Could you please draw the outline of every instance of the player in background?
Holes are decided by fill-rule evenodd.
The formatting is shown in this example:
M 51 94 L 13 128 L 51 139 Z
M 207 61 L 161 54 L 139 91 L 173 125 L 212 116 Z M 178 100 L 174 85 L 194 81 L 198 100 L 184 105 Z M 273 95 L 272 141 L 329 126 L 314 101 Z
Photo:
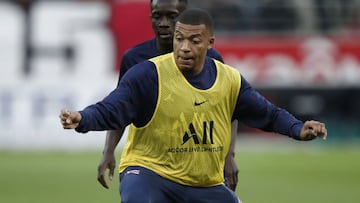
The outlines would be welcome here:
M 134 65 L 151 58 L 167 53 L 172 52 L 173 48 L 173 36 L 175 23 L 175 19 L 179 16 L 179 14 L 187 8 L 187 0 L 151 0 L 150 5 L 152 28 L 156 37 L 152 39 L 139 44 L 128 50 L 124 55 L 121 62 L 119 80 L 118 84 L 125 73 Z M 98 166 L 98 180 L 104 188 L 109 188 L 105 177 L 106 169 L 109 173 L 108 176 L 110 180 L 113 178 L 114 171 L 116 164 L 114 152 L 124 132 L 124 128 L 119 130 L 109 131 L 107 132 L 105 144 L 103 152 L 103 156 Z M 225 162 L 225 182 L 228 187 L 234 191 L 235 191 L 238 180 L 238 168 L 234 159 L 235 144 L 237 132 L 237 121 L 235 120 L 232 124 L 232 140 L 230 149 Z M 223 62 L 221 55 L 215 49 L 209 49 L 207 52 L 207 56 Z
M 206 56 L 206 52 L 214 43 L 212 18 L 206 11 L 199 9 L 188 9 L 181 14 L 176 23 L 173 44 L 174 51 L 137 64 L 128 71 L 121 80 L 119 86 L 100 102 L 89 106 L 81 111 L 61 110 L 60 121 L 64 129 L 74 129 L 78 132 L 85 133 L 89 131 L 96 131 L 114 129 L 121 129 L 130 124 L 129 138 L 123 151 L 120 166 L 120 187 L 121 201 L 125 203 L 132 202 L 193 203 L 205 202 L 210 203 L 239 203 L 235 193 L 224 186 L 224 161 L 230 145 L 231 136 L 223 136 L 230 134 L 232 120 L 236 119 L 252 127 L 285 135 L 297 140 L 311 140 L 317 137 L 326 139 L 327 135 L 325 124 L 317 121 L 309 121 L 303 122 L 297 119 L 285 110 L 275 106 L 255 90 L 236 69 Z

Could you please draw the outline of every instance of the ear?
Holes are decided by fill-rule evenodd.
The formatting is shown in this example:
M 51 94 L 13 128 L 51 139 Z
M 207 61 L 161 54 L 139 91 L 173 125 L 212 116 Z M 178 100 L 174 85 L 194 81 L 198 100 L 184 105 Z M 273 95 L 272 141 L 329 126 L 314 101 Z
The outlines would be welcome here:
M 208 49 L 211 49 L 214 43 L 215 39 L 215 38 L 213 35 L 211 38 L 210 36 L 209 42 Z

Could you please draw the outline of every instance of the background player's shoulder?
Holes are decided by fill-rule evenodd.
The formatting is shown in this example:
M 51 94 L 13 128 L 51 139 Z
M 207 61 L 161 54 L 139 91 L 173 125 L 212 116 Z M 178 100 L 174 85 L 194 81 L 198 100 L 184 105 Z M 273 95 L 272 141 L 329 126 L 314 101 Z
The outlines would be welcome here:
M 223 63 L 224 63 L 224 61 L 222 57 L 218 51 L 216 49 L 212 48 L 207 51 L 207 56 L 211 58 L 215 59 Z

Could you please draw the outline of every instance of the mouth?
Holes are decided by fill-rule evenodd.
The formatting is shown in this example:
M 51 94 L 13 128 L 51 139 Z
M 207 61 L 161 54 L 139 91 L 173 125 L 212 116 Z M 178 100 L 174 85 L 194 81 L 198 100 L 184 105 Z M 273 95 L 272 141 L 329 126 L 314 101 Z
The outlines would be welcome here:
M 179 55 L 178 60 L 180 64 L 183 64 L 188 65 L 192 63 L 193 62 L 193 58 L 191 57 L 180 57 Z
M 158 33 L 158 35 L 160 38 L 165 39 L 172 38 L 172 34 L 168 32 L 162 32 Z

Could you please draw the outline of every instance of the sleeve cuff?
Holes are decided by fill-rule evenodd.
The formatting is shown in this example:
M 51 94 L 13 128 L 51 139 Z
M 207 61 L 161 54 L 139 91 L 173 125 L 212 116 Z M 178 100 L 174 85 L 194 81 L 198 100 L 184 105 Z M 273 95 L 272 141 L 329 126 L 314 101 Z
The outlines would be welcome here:
M 300 135 L 301 130 L 303 126 L 303 123 L 301 122 L 294 124 L 291 129 L 291 134 L 290 134 L 293 139 L 297 140 L 301 140 Z
M 78 126 L 75 129 L 76 132 L 82 133 L 86 133 L 89 131 L 85 128 L 86 120 L 87 120 L 86 113 L 82 111 L 79 111 L 79 114 L 80 112 L 82 118 L 81 119 Z

